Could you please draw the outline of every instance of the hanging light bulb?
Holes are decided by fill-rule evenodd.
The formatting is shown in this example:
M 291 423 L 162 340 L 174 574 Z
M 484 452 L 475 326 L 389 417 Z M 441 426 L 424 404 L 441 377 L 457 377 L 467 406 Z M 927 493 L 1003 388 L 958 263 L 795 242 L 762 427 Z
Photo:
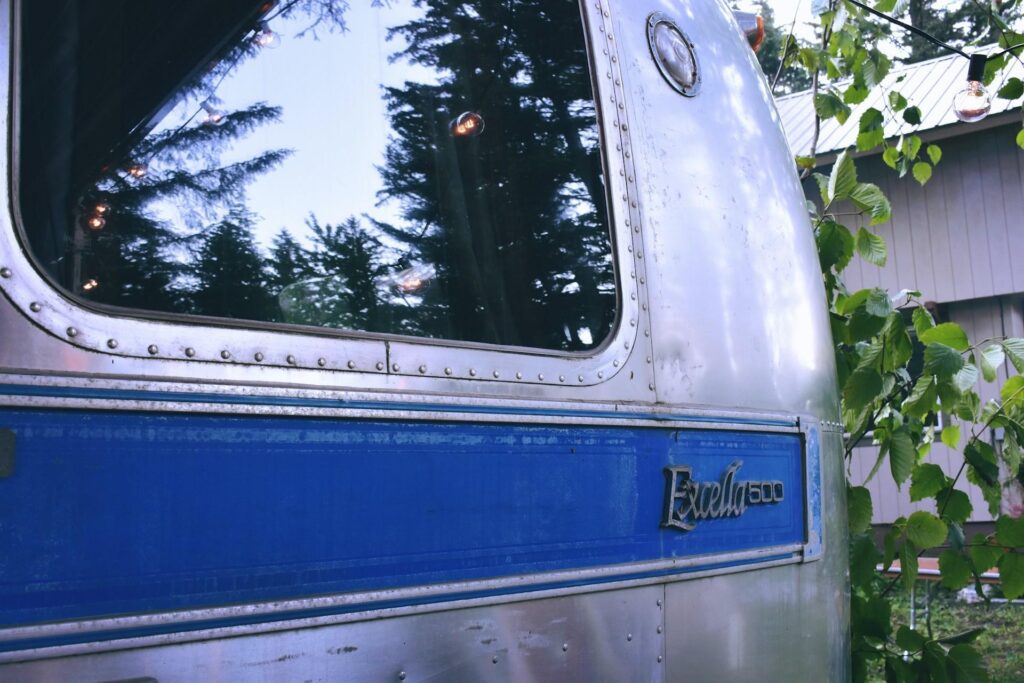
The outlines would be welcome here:
M 216 108 L 207 102 L 203 101 L 200 105 L 205 115 L 201 123 L 204 125 L 216 126 L 221 124 L 225 121 L 226 115 L 223 111 Z
M 95 231 L 101 230 L 105 227 L 106 221 L 101 215 L 93 214 L 86 219 L 86 224 L 89 229 Z
M 474 137 L 479 135 L 483 132 L 484 126 L 484 119 L 480 114 L 468 111 L 461 114 L 450 122 L 450 131 L 454 137 Z
M 135 163 L 128 166 L 126 170 L 127 172 L 132 178 L 139 179 L 143 177 L 147 174 L 147 166 L 142 163 Z
M 111 208 L 109 204 L 101 201 L 95 205 L 93 210 L 95 214 L 100 215 L 105 215 L 109 212 Z
M 99 285 L 98 281 L 91 278 L 82 283 L 82 289 L 87 292 L 92 290 L 98 287 Z
M 991 110 L 991 96 L 982 83 L 987 55 L 975 54 L 970 56 L 970 64 L 968 70 L 966 87 L 954 95 L 953 102 L 954 113 L 959 120 L 966 122 L 976 122 L 985 118 Z
M 254 38 L 254 42 L 261 48 L 272 49 L 280 45 L 280 36 L 270 28 L 266 22 L 261 22 L 258 27 L 257 31 Z

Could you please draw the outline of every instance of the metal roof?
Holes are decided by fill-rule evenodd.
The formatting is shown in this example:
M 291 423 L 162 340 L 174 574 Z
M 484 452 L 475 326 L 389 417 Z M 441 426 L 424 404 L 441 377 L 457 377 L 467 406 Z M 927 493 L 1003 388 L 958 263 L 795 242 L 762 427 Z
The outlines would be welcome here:
M 968 60 L 958 55 L 950 55 L 913 64 L 894 67 L 883 81 L 881 87 L 874 88 L 864 102 L 851 107 L 852 113 L 843 126 L 834 118 L 822 122 L 816 155 L 819 159 L 856 145 L 860 117 L 871 106 L 883 113 L 887 138 L 913 132 L 917 133 L 950 125 L 962 127 L 964 133 L 969 132 L 971 125 L 958 121 L 952 110 L 952 96 L 964 87 Z M 814 113 L 810 89 L 776 98 L 777 107 L 793 154 L 805 155 L 809 153 L 813 135 Z M 1012 60 L 988 88 L 993 100 L 990 117 L 1020 106 L 1008 100 L 994 96 L 1005 81 L 1014 76 L 1024 79 L 1024 65 L 1021 60 Z M 922 113 L 920 126 L 913 126 L 903 121 L 901 113 L 894 116 L 887 106 L 888 92 L 894 88 L 899 90 L 912 106 L 918 106 Z M 846 83 L 839 81 L 838 86 L 841 91 Z

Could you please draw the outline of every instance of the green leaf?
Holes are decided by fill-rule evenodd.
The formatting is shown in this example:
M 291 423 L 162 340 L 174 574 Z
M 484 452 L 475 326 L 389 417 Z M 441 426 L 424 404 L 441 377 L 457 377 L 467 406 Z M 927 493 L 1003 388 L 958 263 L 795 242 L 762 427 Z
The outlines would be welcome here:
M 817 163 L 816 158 L 812 156 L 805 156 L 797 155 L 795 158 L 795 162 L 798 168 L 805 169 L 813 169 Z
M 1002 387 L 1000 391 L 1000 397 L 1002 400 L 1005 408 L 1011 408 L 1017 405 L 1024 405 L 1024 376 L 1020 375 L 1015 375 L 1007 380 Z
M 912 502 L 920 501 L 925 498 L 933 497 L 945 488 L 947 484 L 947 477 L 939 466 L 925 463 L 917 465 L 913 470 L 911 479 L 910 498 Z
M 1024 373 L 1024 338 L 1006 338 L 1002 343 L 1005 351 L 1015 369 L 1020 373 Z
M 892 303 L 885 291 L 879 288 L 872 288 L 864 302 L 864 310 L 870 315 L 882 318 L 888 318 L 892 310 Z
M 960 426 L 953 424 L 943 427 L 940 437 L 943 444 L 952 449 L 958 449 L 960 438 Z
M 884 130 L 879 128 L 858 133 L 856 140 L 856 147 L 858 151 L 868 151 L 877 147 L 883 143 L 884 139 Z
M 896 556 L 896 542 L 900 534 L 902 533 L 900 525 L 894 523 L 885 534 L 883 541 L 883 561 L 882 559 L 883 568 L 886 572 L 890 568 Z
M 1009 547 L 1024 547 L 1024 517 L 1020 518 L 1013 518 L 1006 515 L 1001 515 L 996 523 L 996 541 L 1002 545 Z
M 871 183 L 858 183 L 850 193 L 849 198 L 859 209 L 870 212 L 872 225 L 883 223 L 889 220 L 891 216 L 891 204 L 879 187 Z
M 911 106 L 903 111 L 903 118 L 909 125 L 919 125 L 921 122 L 921 110 L 916 106 Z
M 964 366 L 964 360 L 960 353 L 946 345 L 941 343 L 931 343 L 926 347 L 924 355 L 925 369 L 941 378 L 951 378 Z
M 824 92 L 815 96 L 814 103 L 816 113 L 823 119 L 836 118 L 840 125 L 844 124 L 850 115 L 851 110 L 837 95 L 831 92 Z
M 855 410 L 871 404 L 882 391 L 882 378 L 878 372 L 870 368 L 858 368 L 849 377 L 843 389 L 843 397 L 848 407 Z
M 880 236 L 870 232 L 863 227 L 860 227 L 857 232 L 855 242 L 857 253 L 866 261 L 880 267 L 885 265 L 887 260 L 887 246 L 884 239 Z
M 901 625 L 896 634 L 896 643 L 902 649 L 911 652 L 917 652 L 923 648 L 926 638 L 916 631 L 911 629 L 905 625 Z
M 932 168 L 930 164 L 926 162 L 916 162 L 912 168 L 912 176 L 922 185 L 926 184 L 932 175 Z
M 909 477 L 916 461 L 917 453 L 909 431 L 903 427 L 892 434 L 889 445 L 890 455 L 890 467 L 892 475 L 898 486 L 905 482 Z
M 870 492 L 867 488 L 860 486 L 848 487 L 847 494 L 848 521 L 850 533 L 854 535 L 862 533 L 868 529 L 871 523 L 873 514 L 872 502 Z
M 908 592 L 913 587 L 918 575 L 918 567 L 917 550 L 913 543 L 909 540 L 904 543 L 899 552 L 901 579 L 904 587 Z
M 890 70 L 891 62 L 883 53 L 878 50 L 871 50 L 867 58 L 862 65 L 862 70 L 865 82 L 868 88 L 872 88 L 880 84 Z
M 964 450 L 964 457 L 970 467 L 974 472 L 978 481 L 988 486 L 995 486 L 998 482 L 998 467 L 995 452 L 989 444 L 973 437 Z
M 948 653 L 949 667 L 953 675 L 953 680 L 959 683 L 986 683 L 990 680 L 983 663 L 981 656 L 972 646 L 965 644 L 959 644 L 951 647 Z
M 843 103 L 850 105 L 856 105 L 861 103 L 866 100 L 870 92 L 867 88 L 861 87 L 854 83 L 849 86 L 843 93 Z
M 974 392 L 970 391 L 976 385 L 979 373 L 977 368 L 974 364 L 966 363 L 954 376 L 954 383 L 959 390 L 966 395 L 969 392 L 974 395 L 966 397 L 974 404 L 971 407 L 971 413 L 965 417 L 958 413 L 961 419 L 972 420 L 977 411 L 980 406 L 980 400 Z
M 830 202 L 847 198 L 857 187 L 857 178 L 856 169 L 853 160 L 848 154 L 845 149 L 837 159 L 829 176 L 828 191 Z
M 881 556 L 874 544 L 873 536 L 869 534 L 861 534 L 852 539 L 850 550 L 850 562 L 851 582 L 854 586 L 869 585 L 877 575 L 876 568 Z
M 986 629 L 983 627 L 978 627 L 950 636 L 939 639 L 938 642 L 949 645 L 953 645 L 974 642 Z
M 950 549 L 943 551 L 939 558 L 939 567 L 942 578 L 941 581 L 943 586 L 952 589 L 959 589 L 968 583 L 971 574 L 970 565 L 966 557 L 960 553 Z
M 883 153 L 882 157 L 885 164 L 894 170 L 896 169 L 900 154 L 898 148 L 894 147 L 887 147 Z
M 936 326 L 931 315 L 924 306 L 917 306 L 912 313 L 912 320 L 915 331 L 919 338 L 928 330 Z
M 933 165 L 937 165 L 942 157 L 942 151 L 940 147 L 933 144 L 929 144 L 926 150 L 927 154 Z
M 888 94 L 889 103 L 893 110 L 898 112 L 906 107 L 908 103 L 905 97 L 898 91 L 892 89 Z
M 969 552 L 975 570 L 981 575 L 996 566 L 1005 551 L 1001 548 L 996 547 L 988 544 L 987 540 L 983 534 L 979 533 L 973 537 Z
M 939 546 L 945 541 L 948 531 L 946 523 L 931 513 L 921 510 L 911 514 L 908 520 L 906 529 L 907 537 L 916 545 L 925 549 Z
M 826 272 L 834 267 L 837 272 L 844 270 L 849 263 L 854 252 L 855 244 L 854 237 L 846 227 L 831 220 L 823 220 L 816 229 L 815 236 L 822 270 Z
M 987 382 L 992 382 L 996 379 L 998 367 L 1004 363 L 1005 355 L 1002 345 L 993 344 L 986 347 L 981 353 L 980 359 L 982 375 Z
M 1015 138 L 1016 143 L 1020 148 L 1024 149 L 1024 128 L 1018 132 Z
M 939 343 L 952 348 L 958 351 L 966 351 L 970 346 L 968 338 L 962 327 L 955 323 L 942 323 L 920 333 L 919 338 L 922 343 L 926 344 Z
M 904 412 L 909 416 L 921 419 L 934 410 L 937 398 L 937 394 L 934 377 L 930 375 L 923 375 L 916 383 L 911 393 L 902 406 Z
M 1017 77 L 1010 77 L 997 92 L 998 97 L 1011 100 L 1016 99 L 1024 95 L 1024 81 Z
M 940 516 L 947 521 L 957 524 L 964 524 L 974 510 L 969 497 L 966 493 L 960 490 L 951 488 L 947 488 L 936 496 L 937 508 L 940 512 Z
M 1006 598 L 1012 600 L 1024 595 L 1024 554 L 1007 553 L 999 560 L 1000 581 L 1002 590 Z

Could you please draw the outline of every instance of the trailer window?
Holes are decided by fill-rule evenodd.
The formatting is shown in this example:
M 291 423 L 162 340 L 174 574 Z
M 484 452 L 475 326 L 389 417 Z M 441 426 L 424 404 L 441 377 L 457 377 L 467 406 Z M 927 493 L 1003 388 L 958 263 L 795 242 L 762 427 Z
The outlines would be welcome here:
M 597 121 L 579 7 L 573 2 L 542 0 L 413 1 L 268 0 L 111 0 L 34 0 L 22 3 L 17 177 L 22 227 L 35 260 L 60 287 L 87 302 L 148 312 L 201 316 L 564 350 L 584 350 L 600 344 L 613 326 L 616 299 Z

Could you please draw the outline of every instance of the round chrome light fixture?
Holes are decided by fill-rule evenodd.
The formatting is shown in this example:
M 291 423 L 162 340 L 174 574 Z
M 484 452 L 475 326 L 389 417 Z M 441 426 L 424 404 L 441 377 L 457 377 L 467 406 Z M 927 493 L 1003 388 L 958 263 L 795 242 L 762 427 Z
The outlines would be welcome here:
M 701 81 L 697 56 L 692 42 L 674 22 L 661 12 L 651 13 L 647 20 L 647 35 L 652 56 L 661 74 L 673 89 L 685 96 L 692 97 L 699 92 Z

